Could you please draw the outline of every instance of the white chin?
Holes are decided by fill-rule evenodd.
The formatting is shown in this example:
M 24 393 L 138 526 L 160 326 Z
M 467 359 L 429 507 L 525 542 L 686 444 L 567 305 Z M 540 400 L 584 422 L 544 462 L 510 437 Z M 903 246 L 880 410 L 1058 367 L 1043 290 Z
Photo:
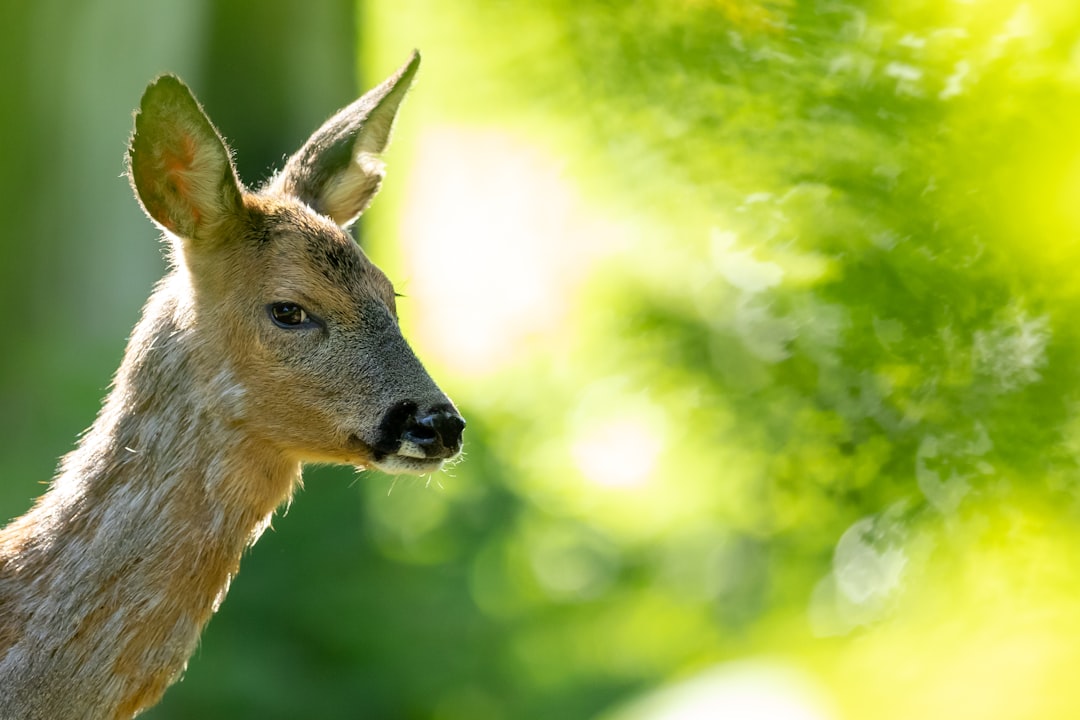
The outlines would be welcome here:
M 405 474 L 424 475 L 438 471 L 442 466 L 444 461 L 440 459 L 421 459 L 394 454 L 386 457 L 380 461 L 373 463 L 373 467 L 387 474 Z

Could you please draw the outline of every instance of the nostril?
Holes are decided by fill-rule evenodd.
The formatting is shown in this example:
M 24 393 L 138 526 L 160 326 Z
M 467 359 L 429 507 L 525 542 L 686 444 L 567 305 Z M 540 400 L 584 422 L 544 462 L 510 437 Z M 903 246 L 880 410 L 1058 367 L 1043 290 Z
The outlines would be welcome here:
M 438 441 L 439 435 L 435 429 L 424 424 L 422 419 L 419 424 L 414 425 L 404 430 L 402 434 L 402 440 L 410 441 L 422 447 L 433 445 Z
M 452 411 L 443 410 L 426 416 L 418 421 L 422 426 L 431 428 L 441 440 L 443 445 L 448 449 L 456 451 L 460 445 L 462 433 L 466 424 L 464 419 Z
M 461 417 L 457 415 L 452 415 L 445 419 L 443 433 L 445 437 L 452 438 L 459 442 L 461 438 L 463 431 L 466 426 L 466 421 Z

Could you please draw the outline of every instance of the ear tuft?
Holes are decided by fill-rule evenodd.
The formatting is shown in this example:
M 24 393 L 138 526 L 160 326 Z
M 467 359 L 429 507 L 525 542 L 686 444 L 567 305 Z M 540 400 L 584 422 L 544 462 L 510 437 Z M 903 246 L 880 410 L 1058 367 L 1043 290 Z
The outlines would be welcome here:
M 265 192 L 291 195 L 343 226 L 351 224 L 370 203 L 380 186 L 385 167 L 379 157 L 387 147 L 397 112 L 417 72 L 421 56 L 415 50 L 408 61 L 382 83 L 336 114 L 314 133 L 301 149 L 289 159 L 284 168 L 270 183 Z
M 147 87 L 135 117 L 135 125 L 129 148 L 129 174 L 132 185 L 147 214 L 156 222 L 175 235 L 190 239 L 205 235 L 212 226 L 230 213 L 236 212 L 241 204 L 241 188 L 228 152 L 223 141 L 186 85 L 173 75 L 162 75 Z

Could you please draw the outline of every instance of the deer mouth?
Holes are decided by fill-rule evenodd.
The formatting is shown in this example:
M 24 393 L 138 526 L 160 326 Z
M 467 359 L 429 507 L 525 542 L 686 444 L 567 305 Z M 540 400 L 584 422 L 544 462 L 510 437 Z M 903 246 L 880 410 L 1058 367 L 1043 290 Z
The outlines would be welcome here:
M 349 447 L 365 456 L 364 464 L 389 474 L 405 474 L 424 475 L 439 471 L 449 457 L 445 450 L 432 457 L 423 447 L 412 441 L 403 439 L 391 447 L 389 443 L 369 444 L 354 433 L 349 439 Z

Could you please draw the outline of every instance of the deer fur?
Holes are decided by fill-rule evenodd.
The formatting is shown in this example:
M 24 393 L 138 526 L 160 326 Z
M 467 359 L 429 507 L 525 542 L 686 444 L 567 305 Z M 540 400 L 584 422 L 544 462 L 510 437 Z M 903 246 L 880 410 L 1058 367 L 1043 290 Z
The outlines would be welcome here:
M 396 113 L 419 65 L 416 54 L 392 77 L 329 120 L 261 191 L 249 192 L 238 180 L 228 149 L 188 89 L 174 76 L 162 76 L 143 95 L 129 149 L 129 175 L 136 197 L 170 243 L 171 268 L 144 308 L 99 415 L 31 510 L 0 531 L 0 720 L 36 720 L 129 718 L 155 703 L 183 670 L 203 628 L 222 600 L 242 556 L 296 487 L 305 462 L 330 462 L 419 474 L 433 472 L 459 452 L 463 421 L 423 368 L 398 330 L 393 286 L 345 230 L 367 206 L 383 178 L 381 160 Z

